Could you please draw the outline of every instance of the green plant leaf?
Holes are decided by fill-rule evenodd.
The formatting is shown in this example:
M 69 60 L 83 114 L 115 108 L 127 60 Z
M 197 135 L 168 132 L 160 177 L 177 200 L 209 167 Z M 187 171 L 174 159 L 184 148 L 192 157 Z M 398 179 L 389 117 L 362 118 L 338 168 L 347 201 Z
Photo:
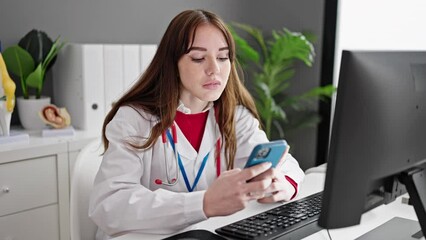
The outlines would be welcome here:
M 327 98 L 331 97 L 336 91 L 338 89 L 333 85 L 332 84 L 328 85 L 319 87 L 313 88 L 311 90 L 304 94 L 307 97 L 324 99 L 324 97 Z
M 34 70 L 35 67 L 33 58 L 31 56 L 28 52 L 17 45 L 15 45 L 6 49 L 2 54 L 4 58 L 6 66 L 10 72 L 19 77 L 24 98 L 28 99 L 28 93 L 26 79 L 30 73 Z
M 34 72 L 33 72 L 26 78 L 27 86 L 30 87 L 35 88 L 37 91 L 36 97 L 39 98 L 40 98 L 41 91 L 43 86 L 44 77 L 45 73 L 42 67 L 42 64 L 39 64 Z
M 288 88 L 290 87 L 290 82 L 286 81 L 288 82 L 283 82 L 279 83 L 279 85 L 274 88 L 271 89 L 271 93 L 274 97 L 275 96 L 282 93 L 283 92 Z
M 327 85 L 325 86 L 315 87 L 305 92 L 300 95 L 288 97 L 278 105 L 284 108 L 289 108 L 293 109 L 297 111 L 301 111 L 309 109 L 312 104 L 316 104 L 318 99 L 323 101 L 329 99 L 333 94 L 336 90 L 336 88 L 332 85 Z
M 14 45 L 4 50 L 2 54 L 6 65 L 8 70 L 12 72 L 15 75 L 19 77 L 25 78 L 33 71 L 35 67 L 34 62 L 30 54 L 25 50 L 19 46 L 18 45 Z
M 242 65 L 246 65 L 249 61 L 252 61 L 256 63 L 259 63 L 259 56 L 258 52 L 249 45 L 247 41 L 239 36 L 231 26 L 229 26 L 230 31 L 233 36 L 236 45 L 237 51 L 237 57 L 239 61 Z
M 246 32 L 254 38 L 261 48 L 264 59 L 268 58 L 268 53 L 264 38 L 261 30 L 259 29 L 246 24 L 234 22 L 233 21 L 232 25 Z
M 65 43 L 63 42 L 61 43 L 59 42 L 60 38 L 59 36 L 54 42 L 49 52 L 46 57 L 42 63 L 43 68 L 47 71 L 48 70 L 50 65 L 53 64 L 53 61 L 61 49 L 64 47 Z
M 332 85 L 325 85 L 327 86 L 323 86 L 312 88 L 301 95 L 299 97 L 299 101 L 306 101 L 304 102 L 310 101 L 323 100 L 330 98 L 335 91 L 336 91 L 336 87 L 335 87 Z
M 270 47 L 270 57 L 269 61 L 273 63 L 278 63 L 285 60 L 294 59 L 292 58 L 298 59 L 305 63 L 308 66 L 312 66 L 315 54 L 313 46 L 302 34 L 294 32 L 284 29 L 284 31 L 282 32 L 273 31 L 274 41 L 269 41 Z
M 304 128 L 313 127 L 321 121 L 321 117 L 318 113 L 311 110 L 311 111 L 305 110 L 307 111 L 292 112 L 292 117 L 291 121 L 287 121 L 287 122 L 282 121 L 282 125 L 283 125 L 285 129 L 291 129 L 291 131 L 295 131 L 295 130 Z
M 316 43 L 318 38 L 313 32 L 309 31 L 302 31 L 302 33 L 306 38 L 309 42 L 314 43 Z

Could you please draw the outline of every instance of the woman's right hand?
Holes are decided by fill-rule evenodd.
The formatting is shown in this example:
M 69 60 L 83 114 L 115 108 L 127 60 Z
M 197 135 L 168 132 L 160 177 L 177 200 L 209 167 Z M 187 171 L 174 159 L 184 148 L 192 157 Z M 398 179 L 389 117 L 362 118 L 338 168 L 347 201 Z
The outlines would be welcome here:
M 251 195 L 251 193 L 257 193 L 262 192 L 269 187 L 272 182 L 272 179 L 264 179 L 257 181 L 248 181 L 256 176 L 266 171 L 271 167 L 271 163 L 265 162 L 266 163 L 259 164 L 249 168 L 241 169 L 238 168 L 223 172 L 213 183 L 207 190 L 204 196 L 203 205 L 204 212 L 207 217 L 230 215 L 240 210 L 244 209 L 248 202 L 252 200 L 255 200 L 263 196 Z

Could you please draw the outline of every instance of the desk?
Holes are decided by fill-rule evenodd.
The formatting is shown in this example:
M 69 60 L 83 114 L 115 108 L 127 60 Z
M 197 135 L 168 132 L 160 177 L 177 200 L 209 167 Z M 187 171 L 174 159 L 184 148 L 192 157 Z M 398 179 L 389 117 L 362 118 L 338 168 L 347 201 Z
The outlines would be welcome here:
M 84 131 L 77 130 L 75 136 L 42 137 L 41 131 L 28 131 L 21 129 L 13 129 L 14 132 L 29 134 L 29 143 L 22 143 L 0 144 L 0 239 L 25 239 L 70 240 L 69 215 L 70 178 L 75 160 L 81 149 L 96 137 Z
M 393 202 L 387 205 L 380 206 L 362 215 L 361 221 L 360 225 L 345 228 L 330 230 L 330 234 L 333 240 L 341 240 L 354 239 L 384 223 L 396 216 L 413 220 L 417 220 L 413 207 L 406 204 L 401 203 L 402 197 L 399 197 Z M 184 230 L 185 231 L 195 229 L 205 229 L 214 232 L 215 229 L 222 226 L 275 207 L 280 204 L 260 204 L 256 202 L 251 202 L 247 208 L 230 216 L 222 217 L 213 217 L 207 220 L 194 225 Z M 302 198 L 308 195 L 321 191 L 323 188 L 325 177 L 325 173 L 319 173 L 315 172 L 306 175 L 305 179 L 301 186 L 300 192 L 297 198 Z M 156 235 L 146 234 L 130 233 L 113 239 L 116 240 L 133 240 L 150 239 L 154 240 L 159 239 L 163 239 L 169 235 Z M 305 240 L 330 240 L 325 229 L 305 238 Z

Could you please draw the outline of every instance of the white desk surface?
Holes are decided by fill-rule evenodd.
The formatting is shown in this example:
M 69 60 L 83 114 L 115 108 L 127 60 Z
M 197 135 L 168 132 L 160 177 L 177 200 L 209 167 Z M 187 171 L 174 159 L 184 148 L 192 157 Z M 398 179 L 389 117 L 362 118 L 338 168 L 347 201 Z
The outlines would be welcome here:
M 418 221 L 413 207 L 409 205 L 401 203 L 401 196 L 393 202 L 387 205 L 383 205 L 363 214 L 361 219 L 361 223 L 362 224 L 350 227 L 330 230 L 330 234 L 333 240 L 341 240 L 354 239 L 384 223 L 396 216 Z M 222 217 L 214 217 L 194 225 L 184 230 L 185 231 L 195 229 L 205 229 L 214 232 L 215 229 L 225 225 L 239 220 L 277 206 L 280 204 L 260 204 L 256 202 L 253 202 L 249 204 L 247 208 L 230 216 Z M 325 177 L 325 173 L 311 173 L 306 175 L 305 179 L 301 186 L 300 192 L 298 198 L 302 198 L 308 195 L 321 191 L 323 188 Z M 161 239 L 171 235 L 156 235 L 136 233 L 130 233 L 114 238 L 114 240 L 135 240 L 148 239 L 152 240 Z M 329 240 L 326 230 L 322 230 L 303 239 L 307 240 Z

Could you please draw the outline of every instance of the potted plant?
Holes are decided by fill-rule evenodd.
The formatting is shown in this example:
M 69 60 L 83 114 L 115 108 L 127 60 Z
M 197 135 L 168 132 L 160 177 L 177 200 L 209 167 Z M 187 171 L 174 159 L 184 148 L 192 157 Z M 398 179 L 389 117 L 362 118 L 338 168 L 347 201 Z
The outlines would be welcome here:
M 233 22 L 230 26 L 231 32 L 236 42 L 237 54 L 237 58 L 241 64 L 243 69 L 248 71 L 253 77 L 255 102 L 265 131 L 269 139 L 284 138 L 284 129 L 287 131 L 298 128 L 313 126 L 320 121 L 319 114 L 309 109 L 309 105 L 317 102 L 318 99 L 322 99 L 329 98 L 335 91 L 335 87 L 331 85 L 325 86 L 315 87 L 304 92 L 299 95 L 290 95 L 287 91 L 291 84 L 291 80 L 295 73 L 295 62 L 298 60 L 310 67 L 313 63 L 315 54 L 313 45 L 304 34 L 293 32 L 285 28 L 280 31 L 272 31 L 272 38 L 267 40 L 260 29 L 246 24 L 238 23 Z M 254 40 L 258 48 L 254 47 L 237 33 L 236 29 L 243 30 L 248 36 Z
M 50 97 L 41 95 L 45 80 L 46 73 L 54 64 L 57 54 L 66 43 L 60 41 L 59 37 L 52 41 L 45 32 L 39 30 L 33 29 L 22 38 L 19 43 L 8 48 L 2 53 L 7 67 L 14 76 L 19 77 L 23 96 L 17 98 L 18 114 L 23 127 L 30 130 L 39 129 L 43 128 L 45 124 L 38 116 L 38 112 L 45 106 L 50 104 Z

